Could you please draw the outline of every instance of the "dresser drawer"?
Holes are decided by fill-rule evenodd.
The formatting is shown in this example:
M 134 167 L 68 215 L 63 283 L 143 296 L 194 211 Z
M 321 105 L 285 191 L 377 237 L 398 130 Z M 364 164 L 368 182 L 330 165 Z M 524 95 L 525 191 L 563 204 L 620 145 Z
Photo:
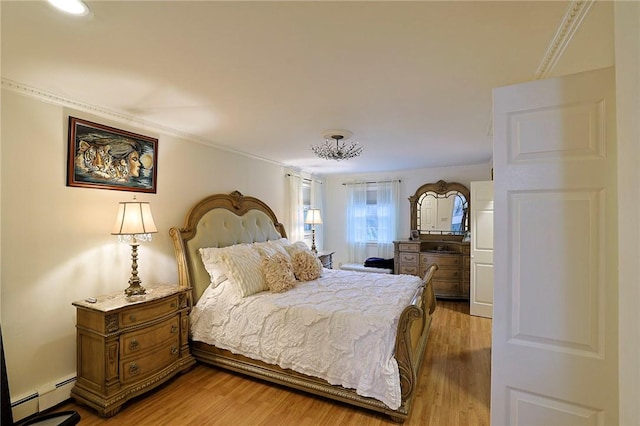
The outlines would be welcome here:
M 439 268 L 434 274 L 434 278 L 440 279 L 453 280 L 457 280 L 461 277 L 461 273 L 459 269 L 449 269 Z
M 179 323 L 179 316 L 177 315 L 157 325 L 140 330 L 121 334 L 120 353 L 123 358 L 132 354 L 139 353 L 172 339 L 179 335 L 180 328 Z
M 434 278 L 432 282 L 434 290 L 437 296 L 459 296 L 461 292 L 461 286 L 459 281 L 455 281 L 438 279 Z
M 418 252 L 412 253 L 401 252 L 400 254 L 399 252 L 399 260 L 401 265 L 405 264 L 408 265 L 418 265 L 418 263 L 420 255 Z
M 414 275 L 418 275 L 419 269 L 417 265 L 416 266 L 408 265 L 403 265 L 401 264 L 398 272 L 399 274 Z
M 434 263 L 441 267 L 450 266 L 459 266 L 461 263 L 461 256 L 457 255 L 431 254 L 433 253 L 420 253 L 420 264 L 423 266 L 428 266 Z
M 420 251 L 420 244 L 418 243 L 398 243 L 398 251 L 403 252 L 416 252 L 416 253 Z
M 146 304 L 143 306 L 134 306 L 130 309 L 125 310 L 120 313 L 120 324 L 124 327 L 130 326 L 143 323 L 177 311 L 178 303 L 178 298 L 177 295 L 167 298 L 156 303 Z
M 180 350 L 178 335 L 175 335 L 174 339 L 166 343 L 157 349 L 142 356 L 124 359 L 120 362 L 120 379 L 123 384 L 133 381 L 137 381 L 147 376 L 156 372 L 169 365 L 178 359 Z

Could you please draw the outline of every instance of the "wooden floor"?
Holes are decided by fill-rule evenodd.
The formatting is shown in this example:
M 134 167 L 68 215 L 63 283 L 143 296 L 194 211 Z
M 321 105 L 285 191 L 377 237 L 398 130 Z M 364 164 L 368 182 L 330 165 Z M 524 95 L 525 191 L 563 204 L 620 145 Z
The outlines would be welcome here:
M 55 411 L 76 410 L 81 416 L 80 425 L 155 425 L 231 425 L 235 426 L 278 425 L 314 426 L 321 425 L 390 425 L 395 424 L 386 416 L 239 375 L 198 364 L 190 371 L 173 379 L 165 385 L 144 396 L 126 403 L 118 414 L 108 419 L 100 418 L 92 410 L 69 401 L 57 407 Z M 470 316 L 468 302 L 439 301 L 432 328 L 412 412 L 405 425 L 471 426 L 489 425 L 491 320 Z

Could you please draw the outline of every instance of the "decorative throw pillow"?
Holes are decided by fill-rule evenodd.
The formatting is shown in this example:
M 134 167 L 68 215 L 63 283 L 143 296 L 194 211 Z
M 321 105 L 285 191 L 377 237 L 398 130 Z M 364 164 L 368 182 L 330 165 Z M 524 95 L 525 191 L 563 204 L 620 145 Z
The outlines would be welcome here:
M 315 254 L 309 250 L 301 250 L 294 253 L 291 257 L 294 273 L 297 280 L 302 281 L 309 281 L 314 280 L 320 277 L 322 272 L 322 264 Z
M 270 241 L 252 243 L 252 245 L 258 252 L 261 256 L 265 256 L 269 257 L 277 253 L 280 253 L 284 255 L 290 260 L 290 256 L 285 249 L 284 245 L 278 240 L 268 240 Z
M 287 255 L 281 253 L 277 253 L 271 256 L 266 256 L 262 258 L 262 268 L 266 283 L 271 292 L 283 292 L 295 287 L 296 279 L 294 274 L 292 265 Z
M 214 288 L 228 279 L 226 272 L 226 267 L 223 262 L 221 256 L 224 251 L 224 248 L 208 247 L 210 248 L 200 248 L 199 251 L 203 264 L 210 276 L 211 282 L 211 286 Z
M 227 270 L 228 277 L 238 285 L 242 298 L 268 289 L 262 273 L 261 257 L 257 250 L 253 248 L 248 244 L 241 244 L 228 247 L 230 249 L 223 252 L 221 257 Z
M 306 244 L 305 242 L 301 241 L 297 241 L 297 242 L 284 246 L 285 249 L 290 256 L 293 257 L 293 255 L 301 251 L 308 252 L 312 254 L 313 254 L 310 249 Z

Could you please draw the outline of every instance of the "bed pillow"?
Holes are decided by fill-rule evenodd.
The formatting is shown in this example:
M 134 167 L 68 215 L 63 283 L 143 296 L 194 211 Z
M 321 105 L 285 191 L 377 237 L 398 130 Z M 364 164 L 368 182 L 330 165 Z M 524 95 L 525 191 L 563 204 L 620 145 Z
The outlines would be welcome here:
M 253 243 L 252 245 L 258 252 L 262 256 L 268 257 L 280 253 L 286 256 L 290 261 L 290 256 L 286 250 L 283 244 L 278 240 L 269 240 L 271 241 L 259 242 Z
M 266 256 L 262 257 L 262 268 L 266 283 L 270 291 L 277 293 L 287 291 L 295 286 L 296 280 L 291 262 L 289 256 L 282 253 L 277 253 L 271 256 Z
M 308 252 L 313 254 L 310 249 L 305 242 L 301 241 L 297 241 L 297 242 L 287 245 L 284 246 L 285 249 L 290 256 L 293 257 L 293 255 L 301 251 Z
M 321 262 L 315 254 L 309 250 L 298 250 L 291 257 L 291 261 L 296 279 L 300 281 L 309 281 L 317 279 L 321 276 L 323 266 Z
M 226 268 L 226 273 L 229 279 L 235 282 L 239 289 L 243 298 L 251 295 L 268 289 L 262 273 L 261 257 L 257 250 L 247 244 L 228 246 L 221 256 Z
M 225 248 L 208 247 L 210 248 L 200 248 L 199 251 L 204 266 L 210 276 L 212 289 L 216 287 L 220 284 L 228 279 L 226 272 L 226 267 L 222 260 L 221 255 Z

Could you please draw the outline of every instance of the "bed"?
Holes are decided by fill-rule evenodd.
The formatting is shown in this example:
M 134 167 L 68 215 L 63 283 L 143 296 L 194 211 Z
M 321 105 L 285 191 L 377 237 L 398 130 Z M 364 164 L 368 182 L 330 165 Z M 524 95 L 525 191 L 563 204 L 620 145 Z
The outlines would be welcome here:
M 295 355 L 285 363 L 271 360 L 269 356 L 247 355 L 241 350 L 227 347 L 222 340 L 217 345 L 215 338 L 199 338 L 200 333 L 193 330 L 190 345 L 193 356 L 200 362 L 251 376 L 282 385 L 386 414 L 397 422 L 403 422 L 408 416 L 417 388 L 416 381 L 426 347 L 435 301 L 431 280 L 437 266 L 431 265 L 423 279 L 417 279 L 417 283 L 408 281 L 417 278 L 408 276 L 324 270 L 319 279 L 297 285 L 293 290 L 281 293 L 262 292 L 242 299 L 235 295 L 234 304 L 249 302 L 244 315 L 230 311 L 210 313 L 217 318 L 236 317 L 240 315 L 251 316 L 252 323 L 260 320 L 258 300 L 263 299 L 273 304 L 289 303 L 282 300 L 300 299 L 298 292 L 304 291 L 305 287 L 320 293 L 328 291 L 344 291 L 341 287 L 349 285 L 357 286 L 359 281 L 373 279 L 376 284 L 375 292 L 393 291 L 405 293 L 404 299 L 398 298 L 395 304 L 401 303 L 394 320 L 387 323 L 387 328 L 391 328 L 390 356 L 398 384 L 398 400 L 391 403 L 383 397 L 365 392 L 348 383 L 344 386 L 331 377 L 327 379 L 297 371 Z M 216 194 L 203 199 L 190 209 L 181 228 L 170 228 L 178 269 L 179 286 L 192 288 L 192 321 L 209 315 L 202 307 L 217 292 L 215 297 L 222 299 L 226 284 L 214 287 L 210 271 L 205 267 L 201 253 L 210 248 L 233 248 L 263 243 L 270 244 L 286 240 L 286 231 L 269 206 L 257 198 L 244 196 L 238 190 L 228 194 Z M 369 297 L 351 299 L 350 303 L 364 311 L 381 309 L 367 306 Z M 295 330 L 282 333 L 282 338 L 290 337 Z M 352 323 L 360 320 L 347 318 L 344 323 Z M 364 371 L 365 376 L 377 375 L 370 371 Z M 285 348 L 298 345 L 285 342 Z M 362 359 L 358 359 L 363 365 L 367 363 Z M 289 313 L 282 318 L 289 318 Z M 340 299 L 336 292 L 336 300 Z

